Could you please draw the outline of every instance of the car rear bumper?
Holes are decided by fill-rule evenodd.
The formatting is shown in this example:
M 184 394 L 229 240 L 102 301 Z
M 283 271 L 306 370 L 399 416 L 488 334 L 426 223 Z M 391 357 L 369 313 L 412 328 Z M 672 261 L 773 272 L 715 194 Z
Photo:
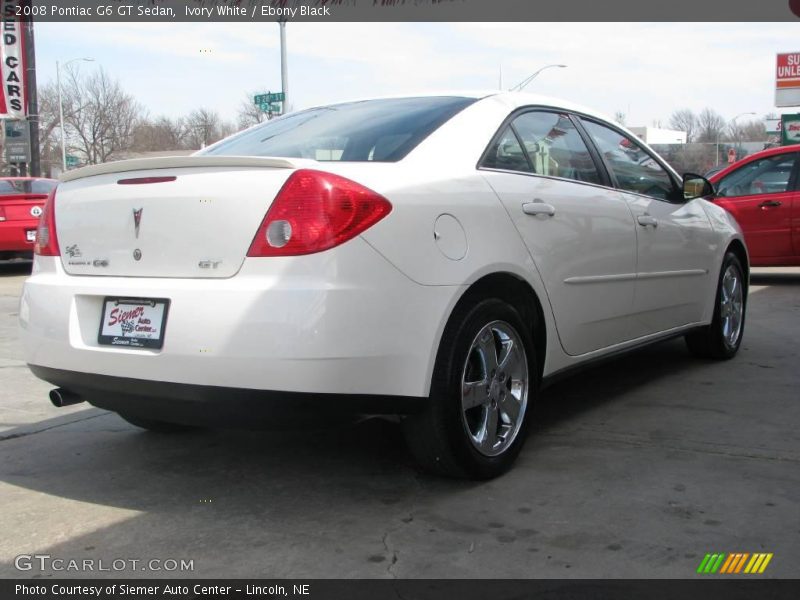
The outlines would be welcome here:
M 354 414 L 408 414 L 421 409 L 428 398 L 403 396 L 356 394 L 316 394 L 267 390 L 260 390 L 162 382 L 68 371 L 33 365 L 28 366 L 36 376 L 76 395 L 94 406 L 126 415 L 155 420 L 200 426 L 262 428 L 290 420 L 309 421 L 309 415 L 332 418 Z
M 28 231 L 35 231 L 38 226 L 38 219 L 29 219 L 31 220 L 0 221 L 0 252 L 33 252 L 34 241 L 28 241 L 26 236 Z
M 185 279 L 67 276 L 58 257 L 36 257 L 32 276 L 25 282 L 19 312 L 27 361 L 38 375 L 45 368 L 86 376 L 88 382 L 99 381 L 95 375 L 127 380 L 187 385 L 194 391 L 209 387 L 227 389 L 318 394 L 331 398 L 344 395 L 427 397 L 434 360 L 444 323 L 461 290 L 456 286 L 423 286 L 410 281 L 359 237 L 329 252 L 299 257 L 246 259 L 237 275 L 227 279 Z M 139 349 L 101 345 L 97 342 L 103 299 L 107 296 L 169 298 L 170 305 L 162 349 Z M 135 396 L 162 397 L 157 387 L 139 385 Z M 43 378 L 67 388 L 60 376 Z M 87 389 L 105 390 L 93 383 Z

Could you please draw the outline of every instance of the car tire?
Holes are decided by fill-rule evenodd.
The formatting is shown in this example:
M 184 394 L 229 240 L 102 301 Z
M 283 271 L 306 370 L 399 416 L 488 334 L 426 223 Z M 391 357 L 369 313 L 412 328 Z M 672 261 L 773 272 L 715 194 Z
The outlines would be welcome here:
M 121 418 L 131 424 L 142 429 L 158 433 L 179 433 L 191 431 L 199 429 L 198 427 L 144 418 L 118 413 Z
M 691 353 L 698 357 L 722 360 L 733 358 L 739 350 L 744 332 L 747 295 L 747 283 L 744 270 L 738 257 L 732 252 L 727 252 L 722 263 L 716 292 L 713 319 L 710 325 L 690 333 L 685 336 L 687 346 Z
M 538 391 L 538 372 L 534 346 L 530 330 L 514 307 L 499 299 L 487 298 L 456 309 L 445 330 L 436 359 L 429 401 L 424 410 L 403 419 L 403 431 L 411 453 L 426 470 L 449 477 L 473 479 L 491 479 L 507 471 L 516 459 L 526 439 L 534 399 Z

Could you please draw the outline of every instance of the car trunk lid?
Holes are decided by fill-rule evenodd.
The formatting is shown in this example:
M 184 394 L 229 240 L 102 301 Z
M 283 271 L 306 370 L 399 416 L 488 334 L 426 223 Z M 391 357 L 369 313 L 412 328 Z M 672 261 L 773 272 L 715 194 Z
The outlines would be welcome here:
M 282 159 L 247 157 L 212 157 L 199 156 L 135 160 L 97 165 L 65 174 L 56 194 L 55 219 L 62 260 L 66 272 L 73 275 L 187 278 L 220 278 L 233 276 L 240 268 L 259 225 L 277 193 L 294 169 L 315 162 L 299 159 Z

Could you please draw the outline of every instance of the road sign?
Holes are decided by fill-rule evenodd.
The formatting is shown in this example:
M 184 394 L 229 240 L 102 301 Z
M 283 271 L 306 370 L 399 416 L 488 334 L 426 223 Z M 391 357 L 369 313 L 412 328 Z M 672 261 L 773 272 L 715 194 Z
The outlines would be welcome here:
M 800 52 L 786 53 L 777 55 L 776 74 L 776 88 L 775 103 L 776 107 L 800 106 Z
M 74 167 L 78 166 L 79 162 L 79 158 L 77 156 L 71 155 L 66 155 L 66 166 L 69 167 Z
M 5 122 L 5 133 L 6 137 L 5 148 L 6 161 L 10 163 L 28 163 L 31 159 L 29 123 L 26 121 L 10 120 Z
M 254 96 L 254 104 L 260 105 L 286 101 L 284 92 L 276 93 L 267 92 L 267 93 Z
M 260 103 L 259 105 L 260 109 L 264 112 L 271 113 L 278 113 L 282 112 L 281 105 L 273 103 Z

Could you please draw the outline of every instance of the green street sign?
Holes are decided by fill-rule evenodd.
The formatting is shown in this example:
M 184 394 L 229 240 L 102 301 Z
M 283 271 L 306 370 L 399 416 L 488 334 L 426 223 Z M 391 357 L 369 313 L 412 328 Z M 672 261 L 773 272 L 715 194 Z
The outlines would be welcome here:
M 67 155 L 66 158 L 66 165 L 69 167 L 73 167 L 78 165 L 79 164 L 79 160 L 77 156 L 71 155 Z
M 281 106 L 279 104 L 269 103 L 260 103 L 259 108 L 264 112 L 273 113 L 277 113 L 282 112 Z
M 286 101 L 284 92 L 276 93 L 267 92 L 267 93 L 254 96 L 254 104 L 260 105 Z

